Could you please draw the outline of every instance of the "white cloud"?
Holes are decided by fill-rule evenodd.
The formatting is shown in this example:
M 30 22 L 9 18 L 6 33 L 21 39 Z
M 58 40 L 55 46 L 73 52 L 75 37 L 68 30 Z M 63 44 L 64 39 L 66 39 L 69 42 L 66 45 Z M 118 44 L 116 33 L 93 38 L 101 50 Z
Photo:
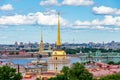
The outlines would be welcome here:
M 45 14 L 38 12 L 40 13 L 36 13 L 37 18 L 37 22 L 38 24 L 47 25 L 57 25 L 58 16 L 54 14 L 48 15 L 43 15 Z M 60 16 L 61 24 L 62 25 L 66 25 L 67 23 L 67 21 L 61 17 Z
M 93 7 L 93 12 L 96 14 L 120 14 L 120 9 L 108 7 L 104 6 L 99 6 L 101 7 Z
M 42 13 L 45 15 L 56 15 L 58 12 L 55 10 L 48 10 L 45 12 Z
M 90 22 L 88 21 L 80 22 L 82 21 L 76 20 L 74 24 L 79 25 L 90 25 Z
M 0 24 L 3 25 L 15 25 L 28 24 L 33 24 L 35 22 L 34 18 L 29 15 L 25 16 L 26 15 L 17 15 L 17 14 L 13 16 L 4 16 L 0 17 Z
M 114 30 L 119 31 L 120 29 L 120 28 L 114 28 Z
M 83 22 L 79 20 L 75 21 L 72 26 L 73 26 L 73 29 L 75 27 L 80 28 L 82 27 L 80 26 L 85 26 L 81 28 L 84 28 L 96 29 L 105 30 L 116 30 L 114 31 L 119 30 L 120 30 L 120 16 L 112 17 L 114 16 L 105 16 L 103 20 L 95 19 L 91 21 L 83 21 Z M 86 28 L 86 26 L 87 26 L 87 27 Z M 114 27 L 111 27 L 112 26 Z
M 7 11 L 13 10 L 14 9 L 12 5 L 10 4 L 5 4 L 7 5 L 0 6 L 0 10 Z
M 18 14 L 11 16 L 1 16 L 0 19 L 0 25 L 30 25 L 34 24 L 45 25 L 57 25 L 57 21 L 58 17 L 56 14 L 46 14 L 41 12 L 38 12 L 34 13 L 30 13 L 27 15 L 18 15 Z M 67 23 L 67 20 L 66 20 L 61 17 L 60 16 L 61 24 L 62 25 L 67 25 L 68 21 Z
M 64 5 L 77 6 L 86 6 L 93 5 L 94 4 L 93 0 L 64 0 L 60 3 L 59 4 L 58 0 L 44 0 L 40 2 L 41 7 L 42 6 L 46 5 L 44 6 L 49 6 L 58 5 L 56 6 L 60 5 Z
M 91 27 L 87 26 L 83 26 L 79 25 L 77 27 L 77 25 L 71 28 L 78 29 L 89 29 Z
M 101 29 L 101 30 L 106 28 L 103 26 L 94 26 L 91 28 L 96 29 Z
M 17 14 L 12 16 L 1 16 L 0 19 L 0 25 L 2 26 L 17 25 L 37 25 L 35 24 L 41 25 L 45 25 L 52 26 L 57 25 L 57 23 L 58 17 L 56 13 L 58 13 L 54 10 L 49 10 L 51 11 L 43 12 L 30 13 L 26 15 L 21 15 Z M 73 22 L 70 23 L 69 21 L 65 19 L 60 16 L 61 25 L 63 26 L 70 27 L 77 29 L 79 28 L 82 29 L 80 28 L 85 29 L 92 29 L 107 30 L 111 30 L 109 31 L 113 30 L 115 31 L 120 30 L 120 16 L 114 16 L 116 17 L 106 15 L 102 20 L 96 19 L 95 19 L 91 21 L 83 21 L 77 20 Z M 52 14 L 53 13 L 55 14 Z
M 41 6 L 48 5 L 46 6 L 58 5 L 58 3 L 59 5 L 58 0 L 43 0 L 45 1 L 41 1 L 40 4 Z
M 86 6 L 93 5 L 94 4 L 93 0 L 63 0 L 62 4 L 65 5 L 80 6 Z
M 102 20 L 95 19 L 91 21 L 86 21 L 82 22 L 78 20 L 74 22 L 74 25 L 92 25 L 96 26 L 100 25 L 109 26 L 113 25 L 114 26 L 119 26 L 120 28 L 120 16 L 112 17 L 114 16 L 107 16 L 109 15 L 103 17 L 105 18 Z
M 116 26 L 117 22 L 118 24 L 118 19 L 115 19 L 119 17 L 106 16 L 105 16 L 103 21 L 100 21 L 101 24 L 99 25 L 112 25 Z

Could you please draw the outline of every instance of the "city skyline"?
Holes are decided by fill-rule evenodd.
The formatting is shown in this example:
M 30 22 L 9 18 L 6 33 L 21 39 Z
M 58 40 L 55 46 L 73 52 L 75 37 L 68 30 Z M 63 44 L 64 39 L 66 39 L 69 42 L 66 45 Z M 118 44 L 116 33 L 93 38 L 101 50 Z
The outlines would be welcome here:
M 25 0 L 27 1 L 17 0 L 0 0 L 0 44 L 13 44 L 15 41 L 20 42 L 40 42 L 40 37 L 41 29 L 43 32 L 43 38 L 44 42 L 55 43 L 57 40 L 57 14 L 55 14 L 59 11 L 61 13 L 60 17 L 61 25 L 61 37 L 62 43 L 68 42 L 71 43 L 75 43 L 102 42 L 109 42 L 113 40 L 119 42 L 120 42 L 119 33 L 120 35 L 120 8 L 119 3 L 120 1 L 114 0 L 107 0 L 103 1 L 99 0 L 53 0 L 37 0 L 33 1 Z

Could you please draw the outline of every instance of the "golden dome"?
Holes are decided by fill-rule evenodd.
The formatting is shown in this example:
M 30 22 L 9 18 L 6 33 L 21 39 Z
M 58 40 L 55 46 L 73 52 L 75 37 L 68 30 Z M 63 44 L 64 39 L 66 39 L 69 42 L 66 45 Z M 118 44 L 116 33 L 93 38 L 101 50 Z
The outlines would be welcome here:
M 52 53 L 52 55 L 56 55 L 54 56 L 59 55 L 64 55 L 65 57 L 66 53 L 64 50 L 54 50 Z

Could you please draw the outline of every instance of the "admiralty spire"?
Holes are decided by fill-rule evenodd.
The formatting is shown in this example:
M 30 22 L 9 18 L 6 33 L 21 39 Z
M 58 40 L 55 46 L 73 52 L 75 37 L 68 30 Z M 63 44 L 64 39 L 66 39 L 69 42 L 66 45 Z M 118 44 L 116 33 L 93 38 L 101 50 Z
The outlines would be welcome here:
M 52 70 L 56 72 L 59 72 L 63 67 L 64 66 L 69 66 L 70 58 L 69 60 L 69 56 L 68 58 L 65 51 L 61 49 L 61 44 L 62 46 L 61 42 L 60 29 L 60 19 L 59 18 L 60 14 L 58 11 L 58 24 L 57 28 L 58 26 L 57 33 L 57 40 L 56 44 L 57 48 L 52 52 L 51 57 L 48 61 L 49 65 L 49 67 L 52 69 L 49 70 Z M 51 65 L 50 66 L 50 64 L 51 64 Z M 52 67 L 53 68 L 51 68 L 51 67 Z
M 60 29 L 60 18 L 59 20 L 60 13 L 58 11 L 58 25 L 57 38 L 57 44 L 56 45 L 58 50 L 61 46 L 61 42 Z

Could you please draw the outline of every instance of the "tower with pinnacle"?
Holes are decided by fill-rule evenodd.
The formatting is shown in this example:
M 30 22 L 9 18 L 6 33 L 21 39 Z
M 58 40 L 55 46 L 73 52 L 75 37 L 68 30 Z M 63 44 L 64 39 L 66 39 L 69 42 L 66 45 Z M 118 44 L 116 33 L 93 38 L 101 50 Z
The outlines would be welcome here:
M 39 54 L 43 54 L 44 48 L 43 35 L 41 30 L 41 38 L 40 45 Z
M 52 71 L 53 69 L 56 73 L 57 72 L 61 70 L 63 66 L 68 66 L 68 65 L 70 61 L 66 54 L 67 53 L 63 50 L 61 48 L 62 43 L 61 42 L 60 29 L 60 19 L 59 18 L 60 14 L 58 11 L 58 24 L 57 35 L 57 39 L 56 46 L 57 48 L 52 52 L 51 57 L 48 61 L 48 63 L 51 63 L 52 67 Z

